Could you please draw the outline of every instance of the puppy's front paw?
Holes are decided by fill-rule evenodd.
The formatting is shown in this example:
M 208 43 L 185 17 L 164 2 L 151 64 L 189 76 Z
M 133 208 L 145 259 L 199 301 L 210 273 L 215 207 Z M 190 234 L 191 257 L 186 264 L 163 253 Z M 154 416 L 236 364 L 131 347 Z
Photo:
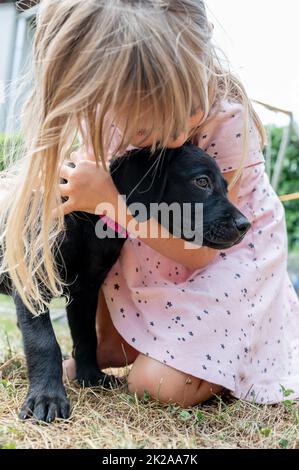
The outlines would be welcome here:
M 27 396 L 19 414 L 20 419 L 24 420 L 29 418 L 33 418 L 39 421 L 44 421 L 49 423 L 55 420 L 55 418 L 60 418 L 67 419 L 70 415 L 70 405 L 63 387 L 60 384 L 57 388 L 53 386 L 50 388 L 46 386 L 44 387 L 39 386 L 35 387 L 34 386 L 30 387 Z
M 108 389 L 113 388 L 117 388 L 121 386 L 122 382 L 116 377 L 112 375 L 108 375 L 102 372 L 95 366 L 86 366 L 81 368 L 77 368 L 77 379 L 79 383 L 82 387 L 92 387 L 101 386 Z

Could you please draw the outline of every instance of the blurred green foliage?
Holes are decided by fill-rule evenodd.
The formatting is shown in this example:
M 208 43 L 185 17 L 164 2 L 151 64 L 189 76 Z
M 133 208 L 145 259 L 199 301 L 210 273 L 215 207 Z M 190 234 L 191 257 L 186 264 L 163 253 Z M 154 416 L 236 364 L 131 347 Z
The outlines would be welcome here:
M 282 170 L 277 191 L 279 195 L 291 194 L 292 193 L 299 192 L 299 141 L 298 137 L 294 131 L 292 131 L 290 137 L 290 141 L 284 158 Z M 286 220 L 288 232 L 289 250 L 299 249 L 299 199 L 283 202 L 286 215 Z M 270 178 L 272 177 L 276 160 L 280 145 L 284 128 L 272 126 L 266 126 L 271 136 L 271 173 Z
M 6 163 L 9 156 L 12 160 L 12 161 L 16 160 L 19 156 L 22 146 L 22 139 L 20 135 L 8 136 L 0 133 L 0 171 L 4 170 L 5 165 L 5 161 Z

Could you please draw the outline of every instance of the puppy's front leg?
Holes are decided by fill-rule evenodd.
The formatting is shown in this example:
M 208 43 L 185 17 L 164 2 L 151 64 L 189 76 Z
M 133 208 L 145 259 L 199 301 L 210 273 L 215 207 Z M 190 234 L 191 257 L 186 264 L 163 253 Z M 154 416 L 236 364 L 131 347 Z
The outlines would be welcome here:
M 100 371 L 97 362 L 96 352 L 97 346 L 97 339 L 95 321 L 97 307 L 99 286 L 97 285 L 86 288 L 82 288 L 78 291 L 72 293 L 71 297 L 72 299 L 70 303 L 66 308 L 71 333 L 73 341 L 73 356 L 76 362 L 76 377 L 82 387 L 88 387 L 101 385 L 107 388 L 114 387 L 119 384 L 116 377 L 108 375 Z
M 62 381 L 62 358 L 60 349 L 53 330 L 48 310 L 38 316 L 34 316 L 26 307 L 16 292 L 13 296 L 16 307 L 18 323 L 22 333 L 29 378 L 29 389 L 26 398 L 19 415 L 22 420 L 31 417 L 51 423 L 57 416 L 66 419 L 70 416 L 70 407 Z

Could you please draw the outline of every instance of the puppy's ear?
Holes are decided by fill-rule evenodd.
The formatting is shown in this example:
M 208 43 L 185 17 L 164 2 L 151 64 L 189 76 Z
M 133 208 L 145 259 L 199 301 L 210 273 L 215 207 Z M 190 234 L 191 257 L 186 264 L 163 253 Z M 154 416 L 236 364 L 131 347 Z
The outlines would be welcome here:
M 122 196 L 126 196 L 126 202 L 127 206 L 134 204 L 135 206 L 132 213 L 137 220 L 141 222 L 149 219 L 154 214 L 150 214 L 150 203 L 159 203 L 163 198 L 163 194 L 166 186 L 168 173 L 167 169 L 171 155 L 171 149 L 160 150 L 151 155 L 149 148 L 129 150 L 124 155 L 113 160 L 110 165 L 110 173 L 114 183 L 118 191 Z M 140 210 L 136 208 L 140 205 Z

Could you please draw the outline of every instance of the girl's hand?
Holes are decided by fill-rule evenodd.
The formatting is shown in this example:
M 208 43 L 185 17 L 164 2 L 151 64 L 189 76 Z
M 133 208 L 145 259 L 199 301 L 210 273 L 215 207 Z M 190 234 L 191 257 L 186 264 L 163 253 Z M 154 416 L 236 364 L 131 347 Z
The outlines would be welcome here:
M 70 167 L 65 161 L 60 168 L 60 177 L 66 179 L 66 183 L 59 184 L 60 191 L 62 197 L 68 197 L 67 201 L 63 203 L 54 210 L 54 218 L 57 213 L 62 208 L 64 215 L 74 211 L 82 211 L 94 214 L 96 213 L 96 208 L 99 203 L 107 202 L 111 203 L 115 194 L 116 189 L 111 178 L 109 173 L 104 170 L 101 166 L 97 166 L 94 158 L 83 151 L 71 152 L 70 158 L 70 162 L 74 164 Z

